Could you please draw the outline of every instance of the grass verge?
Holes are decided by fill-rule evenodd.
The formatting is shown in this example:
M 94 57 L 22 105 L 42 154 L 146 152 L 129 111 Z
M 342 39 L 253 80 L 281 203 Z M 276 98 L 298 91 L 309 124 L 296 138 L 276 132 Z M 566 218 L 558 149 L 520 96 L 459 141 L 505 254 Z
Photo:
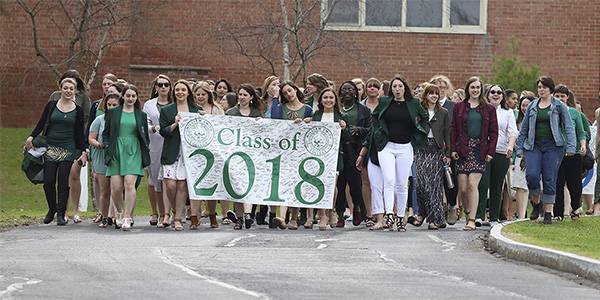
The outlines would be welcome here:
M 535 222 L 527 221 L 514 223 L 504 227 L 502 231 L 503 235 L 518 242 L 526 243 L 585 256 L 596 259 L 600 259 L 600 217 L 583 217 L 576 221 L 572 221 L 566 218 L 563 222 L 558 221 L 550 225 L 544 225 L 540 222 Z
M 18 226 L 40 223 L 47 211 L 47 206 L 43 190 L 42 184 L 35 185 L 29 182 L 20 168 L 22 159 L 22 146 L 26 138 L 31 132 L 31 128 L 0 128 L 0 230 L 4 230 Z M 151 213 L 146 186 L 145 177 L 138 190 L 135 215 L 148 215 Z M 90 217 L 95 215 L 91 201 L 91 196 L 88 205 L 88 212 L 82 214 L 82 217 Z M 69 207 L 72 212 L 72 205 L 69 200 Z

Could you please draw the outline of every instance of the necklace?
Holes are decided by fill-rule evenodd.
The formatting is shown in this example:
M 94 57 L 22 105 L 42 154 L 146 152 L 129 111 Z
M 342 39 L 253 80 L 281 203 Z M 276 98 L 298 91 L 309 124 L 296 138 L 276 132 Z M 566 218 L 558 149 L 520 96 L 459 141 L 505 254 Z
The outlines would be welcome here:
M 348 108 L 346 108 L 343 104 L 342 107 L 343 111 L 346 112 L 352 110 L 354 108 L 355 104 L 354 103 Z

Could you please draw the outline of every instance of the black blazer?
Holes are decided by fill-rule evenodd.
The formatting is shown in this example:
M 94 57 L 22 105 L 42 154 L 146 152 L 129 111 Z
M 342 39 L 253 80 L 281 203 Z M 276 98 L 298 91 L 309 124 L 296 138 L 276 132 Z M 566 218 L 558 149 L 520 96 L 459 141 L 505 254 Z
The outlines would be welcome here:
M 50 125 L 50 117 L 57 105 L 58 101 L 49 101 L 46 105 L 42 114 L 36 126 L 31 133 L 30 136 L 34 138 L 38 136 L 41 133 L 46 136 L 47 130 Z M 78 151 L 82 151 L 85 149 L 84 122 L 84 112 L 82 108 L 78 105 L 76 105 L 76 120 L 74 130 L 74 136 L 75 146 Z
M 452 122 L 453 112 L 455 104 L 456 103 L 452 102 L 449 98 L 446 98 L 446 101 L 445 101 L 443 106 L 442 107 L 446 109 L 448 111 L 448 115 L 449 119 L 451 125 Z
M 122 111 L 122 106 L 105 111 L 105 128 L 102 134 L 103 138 L 103 143 L 106 145 L 105 158 L 106 165 L 108 165 L 112 159 L 114 159 L 117 151 L 116 146 L 116 140 L 119 133 Z M 134 113 L 138 137 L 140 144 L 140 148 L 142 156 L 142 169 L 150 165 L 149 142 L 147 116 L 140 108 L 134 107 Z

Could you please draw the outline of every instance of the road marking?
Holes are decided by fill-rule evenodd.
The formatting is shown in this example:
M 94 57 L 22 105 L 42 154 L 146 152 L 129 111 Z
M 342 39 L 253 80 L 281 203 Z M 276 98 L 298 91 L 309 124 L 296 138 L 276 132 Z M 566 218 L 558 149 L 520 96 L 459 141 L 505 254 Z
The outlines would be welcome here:
M 8 286 L 5 290 L 1 291 L 0 292 L 0 297 L 7 296 L 13 292 L 23 290 L 24 286 L 26 285 L 30 285 L 37 284 L 42 282 L 42 280 L 32 278 L 32 279 L 21 277 L 14 277 L 15 279 L 24 280 L 26 281 L 24 282 L 14 283 Z
M 460 284 L 471 287 L 477 287 L 486 288 L 491 290 L 499 294 L 501 294 L 515 298 L 526 299 L 537 299 L 509 291 L 504 290 L 491 286 L 485 285 L 481 285 L 475 282 L 471 281 L 459 276 L 450 275 L 444 274 L 438 271 L 432 270 L 427 270 L 416 268 L 408 267 L 402 264 L 397 263 L 394 259 L 389 258 L 381 251 L 377 250 L 376 252 L 381 260 L 387 263 L 392 263 L 398 265 L 402 269 L 411 273 L 422 273 L 428 275 L 439 277 L 450 280 L 455 281 Z
M 441 251 L 446 252 L 447 252 L 451 251 L 455 249 L 456 243 L 448 242 L 443 240 L 436 236 L 429 234 L 428 233 L 428 237 L 432 240 L 436 242 L 441 244 L 444 249 Z
M 339 239 L 334 239 L 328 238 L 330 239 L 325 238 L 327 239 L 317 239 L 313 241 L 318 242 L 323 242 L 332 241 L 336 241 Z
M 317 249 L 323 249 L 327 247 L 327 245 L 322 243 L 318 245 Z
M 234 247 L 236 243 L 242 240 L 243 239 L 254 237 L 257 235 L 250 234 L 249 235 L 238 237 L 232 240 L 223 246 L 226 247 Z
M 162 249 L 156 248 L 156 253 L 161 259 L 165 263 L 173 266 L 183 271 L 187 274 L 194 277 L 201 279 L 218 286 L 237 291 L 242 293 L 259 299 L 263 299 L 268 300 L 269 298 L 268 296 L 260 293 L 248 290 L 223 282 L 211 277 L 200 274 L 192 269 L 182 264 L 176 262 L 172 260 L 164 253 Z

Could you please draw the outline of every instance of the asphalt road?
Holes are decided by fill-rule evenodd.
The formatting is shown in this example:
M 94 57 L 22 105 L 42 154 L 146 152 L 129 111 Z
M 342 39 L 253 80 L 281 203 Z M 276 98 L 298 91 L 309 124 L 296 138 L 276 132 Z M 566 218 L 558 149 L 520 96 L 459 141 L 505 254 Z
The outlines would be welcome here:
M 131 232 L 101 229 L 88 221 L 63 227 L 40 225 L 0 233 L 0 298 L 41 299 L 183 299 L 190 297 L 205 299 L 396 299 L 408 297 L 415 299 L 576 299 L 600 299 L 600 286 L 571 275 L 508 260 L 490 253 L 485 248 L 485 231 L 463 232 L 461 224 L 437 232 L 409 226 L 407 232 L 370 232 L 363 226 L 325 231 L 299 229 L 295 231 L 271 230 L 263 226 L 237 232 L 228 226 L 215 230 L 207 229 L 206 219 L 201 230 L 177 232 L 150 227 L 145 219 L 139 218 Z

